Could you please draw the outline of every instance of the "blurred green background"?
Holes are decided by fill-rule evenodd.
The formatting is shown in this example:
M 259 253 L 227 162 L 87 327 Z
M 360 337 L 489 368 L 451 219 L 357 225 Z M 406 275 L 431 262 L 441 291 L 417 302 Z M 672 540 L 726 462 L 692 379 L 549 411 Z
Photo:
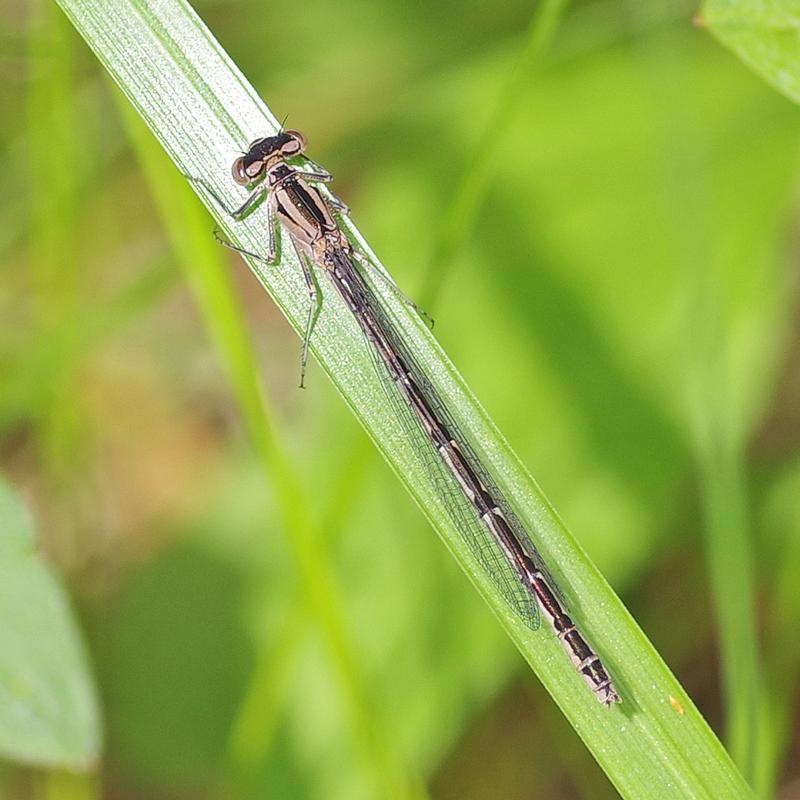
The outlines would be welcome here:
M 194 6 L 273 110 L 308 135 L 311 156 L 331 170 L 357 224 L 401 285 L 435 314 L 437 336 L 523 460 L 720 736 L 726 731 L 725 693 L 706 551 L 725 547 L 726 524 L 737 526 L 730 559 L 753 560 L 764 673 L 782 714 L 770 727 L 773 758 L 762 786 L 782 785 L 782 797 L 800 797 L 794 712 L 799 622 L 790 602 L 800 570 L 800 375 L 797 211 L 799 110 L 756 77 L 697 24 L 691 3 L 576 2 L 566 7 L 539 59 L 524 56 L 534 7 L 526 2 L 483 3 L 316 0 L 301 5 L 207 0 Z M 3 190 L 0 208 L 0 449 L 2 472 L 35 519 L 40 550 L 68 588 L 96 680 L 105 739 L 99 779 L 85 783 L 9 760 L 0 769 L 2 797 L 213 798 L 355 798 L 375 796 L 341 680 L 306 613 L 306 601 L 258 461 L 122 121 L 115 88 L 54 4 L 0 2 Z M 299 392 L 299 342 L 239 259 L 230 254 L 230 269 L 278 422 L 276 433 L 304 490 L 304 507 L 330 552 L 370 716 L 365 728 L 380 730 L 384 750 L 436 798 L 609 798 L 616 794 L 314 364 Z M 486 166 L 489 180 L 478 188 L 474 224 L 454 235 L 447 225 L 459 186 Z

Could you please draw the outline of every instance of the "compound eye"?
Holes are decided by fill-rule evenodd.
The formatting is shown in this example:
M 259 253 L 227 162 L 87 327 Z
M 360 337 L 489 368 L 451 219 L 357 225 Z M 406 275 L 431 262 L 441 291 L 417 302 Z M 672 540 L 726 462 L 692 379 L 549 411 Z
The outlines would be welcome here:
M 232 177 L 237 184 L 243 185 L 249 182 L 249 180 L 244 171 L 244 165 L 243 158 L 237 158 L 233 163 L 231 170 Z
M 302 152 L 305 150 L 307 142 L 305 137 L 301 132 L 293 130 L 288 130 L 285 133 L 289 140 L 283 145 L 282 150 L 283 154 L 287 156 L 292 156 Z
M 264 167 L 263 163 L 259 161 L 253 163 L 248 166 L 245 162 L 244 157 L 240 157 L 235 160 L 231 169 L 231 173 L 234 180 L 237 184 L 246 185 L 250 183 L 259 177 L 263 171 Z
M 248 151 L 250 151 L 259 145 L 264 142 L 264 138 L 262 137 L 252 141 L 248 146 Z

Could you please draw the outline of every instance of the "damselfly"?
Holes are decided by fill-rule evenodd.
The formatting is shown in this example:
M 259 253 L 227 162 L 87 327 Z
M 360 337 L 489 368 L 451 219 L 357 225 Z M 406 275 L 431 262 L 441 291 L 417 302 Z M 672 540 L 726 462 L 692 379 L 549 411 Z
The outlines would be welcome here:
M 334 214 L 347 214 L 347 207 L 331 194 L 322 194 L 314 184 L 331 182 L 333 176 L 303 155 L 307 140 L 297 131 L 283 131 L 276 135 L 255 140 L 231 168 L 234 181 L 243 186 L 256 185 L 240 208 L 226 212 L 239 221 L 266 195 L 268 215 L 267 252 L 259 255 L 223 242 L 232 249 L 271 265 L 276 260 L 276 226 L 282 223 L 298 256 L 310 297 L 303 344 L 301 375 L 305 372 L 309 340 L 319 308 L 313 268 L 325 273 L 362 330 L 389 399 L 412 441 L 423 441 L 417 452 L 427 467 L 457 529 L 510 607 L 532 630 L 539 627 L 541 613 L 546 617 L 576 668 L 600 702 L 608 706 L 622 701 L 604 665 L 567 613 L 561 594 L 522 524 L 462 432 L 370 286 L 367 273 L 388 282 L 388 278 L 350 243 Z M 286 162 L 293 158 L 304 157 L 311 171 L 300 170 Z M 201 180 L 216 201 L 225 208 L 215 193 Z

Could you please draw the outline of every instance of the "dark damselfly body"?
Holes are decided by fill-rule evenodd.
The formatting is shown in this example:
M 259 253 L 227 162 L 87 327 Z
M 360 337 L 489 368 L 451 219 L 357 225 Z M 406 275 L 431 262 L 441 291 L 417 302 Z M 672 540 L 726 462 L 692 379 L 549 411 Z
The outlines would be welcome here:
M 303 155 L 307 141 L 297 131 L 286 131 L 254 141 L 232 166 L 233 179 L 241 185 L 257 184 L 242 206 L 229 214 L 237 220 L 245 216 L 266 193 L 269 220 L 267 254 L 252 253 L 223 242 L 239 252 L 270 264 L 276 260 L 276 223 L 282 223 L 299 258 L 310 298 L 302 356 L 302 372 L 304 376 L 310 335 L 319 307 L 312 268 L 324 271 L 370 343 L 370 351 L 388 395 L 406 430 L 414 440 L 426 439 L 419 454 L 432 473 L 442 499 L 460 533 L 512 609 L 532 630 L 539 627 L 541 613 L 547 618 L 574 665 L 598 700 L 608 707 L 622 701 L 602 661 L 572 621 L 555 583 L 520 521 L 458 427 L 439 395 L 414 358 L 364 276 L 370 272 L 399 292 L 396 286 L 351 244 L 333 215 L 348 210 L 337 198 L 323 194 L 312 184 L 331 181 L 333 176 Z M 303 171 L 288 164 L 286 160 L 302 156 L 312 171 Z M 206 186 L 218 203 L 219 198 Z

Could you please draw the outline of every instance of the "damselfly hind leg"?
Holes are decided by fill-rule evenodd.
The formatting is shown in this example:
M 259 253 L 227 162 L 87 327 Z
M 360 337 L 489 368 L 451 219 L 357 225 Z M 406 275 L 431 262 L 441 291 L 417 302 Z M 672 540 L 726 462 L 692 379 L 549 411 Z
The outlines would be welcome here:
M 304 383 L 308 357 L 309 345 L 312 334 L 321 310 L 320 295 L 315 275 L 308 263 L 306 256 L 292 239 L 292 243 L 301 266 L 308 293 L 308 305 L 305 330 L 303 340 L 301 359 L 301 371 L 300 388 L 306 388 Z
M 342 201 L 335 195 L 331 193 L 327 198 L 331 207 L 340 214 L 347 216 L 349 216 L 350 212 L 350 208 Z
M 423 320 L 429 329 L 433 329 L 435 322 L 433 318 L 423 309 L 416 304 L 411 298 L 407 296 L 397 284 L 392 280 L 368 258 L 354 249 L 352 252 L 353 256 L 369 273 L 373 275 L 386 287 L 390 289 L 401 302 L 416 312 Z
M 216 241 L 221 245 L 242 255 L 253 259 L 269 266 L 274 266 L 275 262 L 275 253 L 264 255 L 258 254 L 236 245 L 224 238 L 220 233 L 218 229 L 214 229 L 213 234 Z

